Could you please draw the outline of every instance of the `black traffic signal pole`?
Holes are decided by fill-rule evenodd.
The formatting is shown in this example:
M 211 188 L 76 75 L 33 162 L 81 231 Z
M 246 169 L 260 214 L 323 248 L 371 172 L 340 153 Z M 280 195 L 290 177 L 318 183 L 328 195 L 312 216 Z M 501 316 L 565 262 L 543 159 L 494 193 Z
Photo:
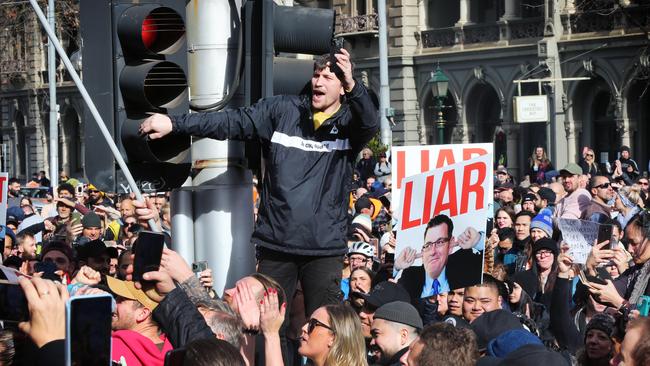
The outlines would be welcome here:
M 45 30 L 52 44 L 55 48 L 78 89 L 95 120 L 118 164 L 123 172 L 132 191 L 135 193 L 137 200 L 145 202 L 144 198 L 141 193 L 108 130 L 101 116 L 65 52 L 62 47 L 58 39 L 49 25 L 48 21 L 37 3 L 37 0 L 29 0 L 37 15 L 41 24 Z M 148 223 L 152 231 L 160 232 L 160 228 L 156 224 L 153 219 L 149 219 Z

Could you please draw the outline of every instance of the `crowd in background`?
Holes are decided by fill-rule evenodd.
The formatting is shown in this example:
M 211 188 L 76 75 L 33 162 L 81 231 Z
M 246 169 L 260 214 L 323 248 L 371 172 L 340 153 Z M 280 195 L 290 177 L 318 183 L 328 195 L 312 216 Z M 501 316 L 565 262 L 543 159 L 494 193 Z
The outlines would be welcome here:
M 163 365 L 166 351 L 184 347 L 187 365 L 298 365 L 306 362 L 316 365 L 650 365 L 650 321 L 640 306 L 650 293 L 650 214 L 645 209 L 648 202 L 648 180 L 623 146 L 619 159 L 607 164 L 595 164 L 593 150 L 585 147 L 582 160 L 556 170 L 542 148 L 535 148 L 528 168 L 519 183 L 504 166 L 495 167 L 494 214 L 488 223 L 485 247 L 483 282 L 470 287 L 449 289 L 425 298 L 411 294 L 399 274 L 409 262 L 406 251 L 395 257 L 397 226 L 391 206 L 391 162 L 385 151 L 374 158 L 371 149 L 363 149 L 349 188 L 348 253 L 342 257 L 339 300 L 306 314 L 302 287 L 309 283 L 301 280 L 295 295 L 289 299 L 275 278 L 257 273 L 240 279 L 222 294 L 213 291 L 211 269 L 196 274 L 181 256 L 165 247 L 159 271 L 149 273 L 150 289 L 131 282 L 133 248 L 141 231 L 148 229 L 147 219 L 153 219 L 168 237 L 172 234 L 168 193 L 150 194 L 145 203 L 135 201 L 132 195 L 100 191 L 95 186 L 61 174 L 59 185 L 49 190 L 37 208 L 33 198 L 21 195 L 21 182 L 10 178 L 8 218 L 0 236 L 4 239 L 2 263 L 34 278 L 20 280 L 29 302 L 31 318 L 19 328 L 30 336 L 31 342 L 10 327 L 0 331 L 0 364 L 61 364 L 61 320 L 51 314 L 64 311 L 61 304 L 70 296 L 98 293 L 111 293 L 115 301 L 112 328 L 113 360 L 124 365 Z M 594 244 L 585 265 L 575 264 L 556 222 L 559 218 L 580 219 L 614 226 L 612 240 Z M 31 181 L 47 187 L 49 180 L 40 173 Z M 252 196 L 259 208 L 258 186 Z

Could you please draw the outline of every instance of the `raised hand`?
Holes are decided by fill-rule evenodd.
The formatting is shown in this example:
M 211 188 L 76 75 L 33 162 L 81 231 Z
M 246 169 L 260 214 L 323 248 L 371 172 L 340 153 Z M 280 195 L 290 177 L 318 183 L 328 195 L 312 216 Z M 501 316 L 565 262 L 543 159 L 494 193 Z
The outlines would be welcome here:
M 245 328 L 251 330 L 259 330 L 260 312 L 259 304 L 255 297 L 253 292 L 249 285 L 243 281 L 237 282 L 237 292 L 234 297 L 238 307 L 238 310 Z
M 61 340 L 65 338 L 65 304 L 69 296 L 65 285 L 55 283 L 51 281 L 39 278 L 28 279 L 21 276 L 19 283 L 22 288 L 28 303 L 28 307 L 30 315 L 30 321 L 18 323 L 20 330 L 29 335 L 35 344 L 39 348 L 52 341 L 57 340 Z
M 271 288 L 265 293 L 264 298 L 261 302 L 260 311 L 260 329 L 263 334 L 277 334 L 279 331 L 285 319 L 286 307 L 286 303 L 284 303 L 280 306 L 276 290 Z

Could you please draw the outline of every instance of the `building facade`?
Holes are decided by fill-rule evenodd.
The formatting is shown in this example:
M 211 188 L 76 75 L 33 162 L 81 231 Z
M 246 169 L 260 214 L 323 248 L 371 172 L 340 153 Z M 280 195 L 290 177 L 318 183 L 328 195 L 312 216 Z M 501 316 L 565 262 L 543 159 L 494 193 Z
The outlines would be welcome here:
M 0 43 L 2 47 L 0 54 L 0 129 L 2 170 L 24 181 L 29 180 L 34 172 L 44 170 L 49 173 L 49 104 L 47 60 L 47 37 L 29 3 L 10 1 L 0 1 Z M 58 145 L 59 167 L 73 176 L 83 176 L 83 127 L 82 118 L 84 105 L 70 77 L 57 57 L 57 71 L 56 75 L 57 91 L 59 141 Z M 70 57 L 78 48 L 78 6 L 75 0 L 56 0 L 56 22 L 58 36 Z M 45 11 L 47 2 L 40 2 L 41 8 Z
M 391 107 L 395 109 L 393 144 L 433 144 L 438 143 L 436 125 L 437 112 L 429 81 L 432 73 L 438 66 L 450 80 L 443 111 L 445 143 L 495 142 L 496 160 L 505 164 L 517 177 L 526 173 L 528 159 L 536 145 L 546 147 L 556 168 L 578 160 L 583 146 L 593 146 L 599 161 L 613 160 L 622 144 L 629 146 L 642 171 L 647 170 L 650 151 L 645 144 L 650 138 L 650 61 L 648 30 L 650 26 L 650 0 L 387 0 L 389 72 Z M 49 170 L 49 105 L 47 69 L 47 38 L 29 4 L 0 0 L 0 43 L 3 47 L 0 57 L 0 147 L 2 170 L 26 180 L 37 170 Z M 337 35 L 344 37 L 352 50 L 357 72 L 377 95 L 379 91 L 377 0 L 303 0 L 295 4 L 316 7 L 333 7 L 337 13 Z M 84 159 L 84 104 L 57 56 L 57 101 L 59 112 L 59 166 L 73 176 L 83 176 Z M 78 50 L 78 0 L 56 0 L 57 31 L 70 57 Z M 514 123 L 513 96 L 548 94 L 550 117 L 548 122 Z M 525 82 L 549 78 L 551 82 Z
M 622 144 L 629 146 L 642 171 L 648 170 L 650 127 L 648 30 L 650 17 L 650 1 L 571 0 L 387 0 L 390 93 L 392 106 L 396 111 L 393 144 L 437 144 L 436 118 L 437 113 L 430 83 L 431 73 L 438 66 L 449 79 L 449 90 L 444 102 L 444 143 L 495 142 L 496 160 L 505 164 L 517 177 L 526 174 L 529 158 L 536 146 L 546 147 L 555 166 L 562 167 L 568 162 L 577 162 L 585 145 L 595 149 L 598 161 L 614 160 Z M 333 0 L 338 14 L 337 33 L 351 45 L 358 72 L 365 77 L 373 91 L 379 92 L 376 0 Z M 539 94 L 548 96 L 550 115 L 549 122 L 514 123 L 513 96 Z M 540 84 L 536 79 L 551 79 Z

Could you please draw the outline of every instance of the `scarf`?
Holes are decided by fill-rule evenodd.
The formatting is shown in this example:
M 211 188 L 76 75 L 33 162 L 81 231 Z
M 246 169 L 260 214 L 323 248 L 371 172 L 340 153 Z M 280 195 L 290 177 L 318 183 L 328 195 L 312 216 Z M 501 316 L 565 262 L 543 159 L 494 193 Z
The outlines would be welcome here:
M 639 269 L 634 272 L 628 279 L 628 289 L 632 286 L 632 291 L 629 297 L 628 301 L 632 304 L 637 304 L 639 300 L 640 296 L 644 295 L 648 282 L 650 278 L 650 259 Z

